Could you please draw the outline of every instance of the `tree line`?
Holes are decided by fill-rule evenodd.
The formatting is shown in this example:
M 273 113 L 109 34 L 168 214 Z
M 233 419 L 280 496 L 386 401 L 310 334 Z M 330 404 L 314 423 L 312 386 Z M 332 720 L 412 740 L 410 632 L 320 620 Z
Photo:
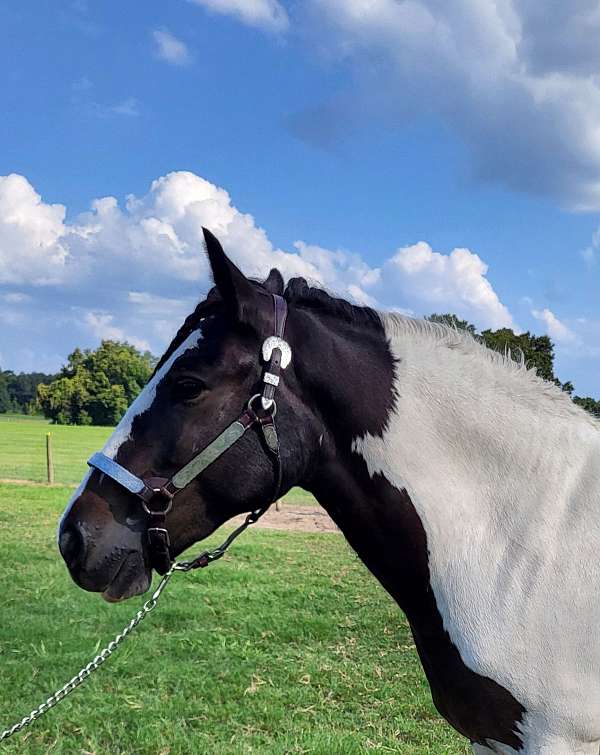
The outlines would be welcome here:
M 560 388 L 571 396 L 573 401 L 595 416 L 600 418 L 600 402 L 591 397 L 573 396 L 574 387 L 571 381 L 562 382 L 554 375 L 554 344 L 547 335 L 539 336 L 533 335 L 528 331 L 517 335 L 510 328 L 502 328 L 494 331 L 487 329 L 478 333 L 476 327 L 452 314 L 431 314 L 427 319 L 433 322 L 445 323 L 466 331 L 489 348 L 504 353 L 510 353 L 511 358 L 516 361 L 520 361 L 522 353 L 527 366 L 535 369 L 538 376 L 546 380 L 553 382 Z
M 157 360 L 148 352 L 142 352 L 127 343 L 106 340 L 95 350 L 77 348 L 68 357 L 67 362 L 56 376 L 42 373 L 16 373 L 0 370 L 0 412 L 41 413 L 55 424 L 104 425 L 115 425 L 150 377 Z M 467 332 L 490 348 L 505 353 L 509 351 L 513 359 L 520 360 L 522 352 L 527 366 L 533 367 L 541 378 L 551 381 L 571 396 L 572 400 L 600 419 L 600 402 L 590 397 L 573 396 L 574 388 L 571 382 L 562 382 L 554 375 L 554 345 L 548 336 L 537 336 L 528 332 L 517 334 L 507 328 L 478 332 L 474 325 L 451 314 L 432 314 L 426 320 L 449 324 Z
M 15 373 L 9 370 L 4 371 L 0 369 L 0 413 L 13 413 L 34 414 L 39 412 L 39 407 L 37 403 L 37 389 L 40 384 L 53 382 L 55 375 L 38 372 L 26 373 Z

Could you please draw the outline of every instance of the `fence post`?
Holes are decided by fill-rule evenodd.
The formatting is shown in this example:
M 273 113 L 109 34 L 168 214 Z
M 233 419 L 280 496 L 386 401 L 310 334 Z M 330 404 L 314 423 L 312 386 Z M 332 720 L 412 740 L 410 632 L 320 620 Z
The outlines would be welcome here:
M 54 483 L 54 470 L 52 450 L 52 443 L 51 434 L 49 431 L 46 435 L 46 446 L 47 468 L 47 480 L 49 484 Z

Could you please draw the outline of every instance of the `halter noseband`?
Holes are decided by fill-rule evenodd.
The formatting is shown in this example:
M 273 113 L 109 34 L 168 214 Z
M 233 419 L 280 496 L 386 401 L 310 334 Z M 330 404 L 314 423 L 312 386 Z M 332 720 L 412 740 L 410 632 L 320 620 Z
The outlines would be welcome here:
M 276 412 L 275 393 L 280 381 L 280 372 L 287 367 L 291 360 L 291 348 L 283 338 L 287 316 L 287 303 L 283 297 L 273 294 L 274 312 L 274 335 L 267 338 L 262 345 L 262 356 L 265 366 L 262 377 L 262 392 L 251 397 L 241 415 L 228 426 L 211 442 L 170 478 L 154 477 L 140 478 L 111 458 L 100 452 L 95 453 L 87 462 L 89 466 L 108 476 L 128 491 L 140 498 L 143 510 L 150 518 L 150 525 L 147 529 L 150 558 L 153 568 L 162 575 L 171 567 L 169 534 L 165 526 L 166 516 L 172 508 L 174 496 L 188 485 L 241 438 L 251 426 L 258 425 L 261 429 L 266 446 L 273 458 L 275 467 L 275 483 L 273 493 L 268 503 L 250 515 L 258 519 L 278 497 L 282 481 L 282 469 L 279 448 L 279 441 L 274 420 Z

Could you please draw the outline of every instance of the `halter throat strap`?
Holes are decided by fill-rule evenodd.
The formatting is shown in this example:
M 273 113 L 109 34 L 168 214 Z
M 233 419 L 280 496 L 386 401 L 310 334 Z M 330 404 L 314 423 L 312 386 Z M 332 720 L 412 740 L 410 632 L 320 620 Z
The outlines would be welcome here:
M 262 391 L 251 397 L 241 414 L 194 457 L 169 478 L 157 477 L 140 478 L 111 458 L 100 452 L 94 453 L 87 463 L 116 482 L 128 491 L 141 499 L 143 509 L 150 519 L 150 525 L 147 529 L 149 550 L 153 568 L 160 574 L 166 573 L 171 565 L 169 533 L 166 528 L 166 517 L 172 508 L 174 496 L 186 487 L 206 469 L 244 436 L 248 429 L 256 425 L 260 428 L 265 445 L 274 462 L 275 476 L 272 496 L 264 506 L 251 514 L 257 520 L 279 496 L 282 482 L 282 469 L 278 436 L 275 424 L 276 406 L 274 396 L 280 381 L 281 371 L 287 367 L 291 360 L 291 349 L 283 338 L 287 316 L 287 303 L 283 297 L 273 294 L 274 322 L 274 334 L 266 339 L 262 346 L 262 358 L 265 364 L 262 376 Z

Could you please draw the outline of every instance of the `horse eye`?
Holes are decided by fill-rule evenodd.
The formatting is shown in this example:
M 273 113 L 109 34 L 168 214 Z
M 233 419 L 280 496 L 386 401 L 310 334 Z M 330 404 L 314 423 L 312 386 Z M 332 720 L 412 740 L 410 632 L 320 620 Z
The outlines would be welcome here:
M 175 383 L 174 390 L 176 399 L 184 401 L 192 399 L 199 395 L 206 387 L 203 381 L 198 379 L 188 377 L 181 379 Z

